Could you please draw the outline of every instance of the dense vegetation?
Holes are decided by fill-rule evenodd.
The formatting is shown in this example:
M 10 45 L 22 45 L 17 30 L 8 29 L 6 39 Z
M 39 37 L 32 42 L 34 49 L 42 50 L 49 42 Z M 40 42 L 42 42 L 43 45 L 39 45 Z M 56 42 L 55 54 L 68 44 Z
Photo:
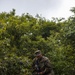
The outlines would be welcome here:
M 20 16 L 16 15 L 14 9 L 8 13 L 4 12 L 0 13 L 0 75 L 32 75 L 31 72 L 31 66 L 32 60 L 34 57 L 34 51 L 37 51 L 35 50 L 40 49 L 44 55 L 48 57 L 51 61 L 55 74 L 56 75 L 75 75 L 75 7 L 70 10 L 74 13 L 74 15 L 70 16 L 66 21 L 64 18 L 57 19 L 59 18 L 53 18 L 53 20 L 46 20 L 46 19 L 41 17 L 38 15 L 35 16 L 37 17 L 34 17 L 31 15 L 27 13 L 28 14 L 23 14 Z

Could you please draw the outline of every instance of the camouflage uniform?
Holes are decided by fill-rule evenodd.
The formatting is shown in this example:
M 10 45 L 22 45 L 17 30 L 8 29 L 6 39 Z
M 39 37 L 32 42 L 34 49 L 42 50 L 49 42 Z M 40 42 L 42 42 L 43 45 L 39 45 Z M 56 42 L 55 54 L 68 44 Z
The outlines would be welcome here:
M 33 66 L 33 75 L 54 75 L 54 73 L 52 69 L 51 64 L 48 58 L 44 56 L 43 55 L 41 59 L 34 58 L 33 61 L 32 68 Z M 37 72 L 36 66 L 36 62 L 38 62 L 39 71 Z M 43 72 L 43 74 L 36 74 L 39 72 Z

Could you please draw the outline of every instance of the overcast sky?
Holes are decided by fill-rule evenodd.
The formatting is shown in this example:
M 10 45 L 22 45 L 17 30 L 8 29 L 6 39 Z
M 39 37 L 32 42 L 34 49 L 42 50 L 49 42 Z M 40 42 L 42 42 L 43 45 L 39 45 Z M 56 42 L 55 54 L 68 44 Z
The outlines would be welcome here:
M 29 13 L 31 15 L 35 16 L 37 14 L 42 15 L 40 16 L 47 18 L 45 19 L 50 19 L 52 17 L 56 17 L 54 18 L 58 17 L 56 18 L 64 17 L 65 19 L 72 15 L 71 10 L 70 12 L 71 7 L 75 7 L 75 0 L 0 0 L 0 13 L 5 11 L 6 12 L 10 12 L 13 8 L 16 9 L 16 14 L 18 15 L 22 15 L 24 13 Z

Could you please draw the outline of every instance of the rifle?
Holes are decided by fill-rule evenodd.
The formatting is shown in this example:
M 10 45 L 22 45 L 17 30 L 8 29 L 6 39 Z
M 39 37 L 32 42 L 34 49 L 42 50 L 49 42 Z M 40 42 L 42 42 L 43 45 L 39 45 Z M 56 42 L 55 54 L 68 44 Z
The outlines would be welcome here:
M 39 60 L 36 60 L 35 64 L 36 72 L 37 70 L 37 75 L 41 75 L 39 74 L 40 70 L 38 64 L 39 66 L 38 61 Z

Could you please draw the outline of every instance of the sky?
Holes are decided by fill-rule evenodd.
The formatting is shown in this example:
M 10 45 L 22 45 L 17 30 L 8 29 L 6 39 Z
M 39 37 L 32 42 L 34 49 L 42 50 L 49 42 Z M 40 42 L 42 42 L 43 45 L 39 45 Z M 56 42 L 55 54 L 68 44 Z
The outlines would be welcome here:
M 22 15 L 24 13 L 28 13 L 33 16 L 37 16 L 35 15 L 38 14 L 42 17 L 45 17 L 47 19 L 51 19 L 52 17 L 57 18 L 62 18 L 62 17 L 66 19 L 74 14 L 69 10 L 73 7 L 75 7 L 75 0 L 0 0 L 0 13 L 3 12 L 9 12 L 13 9 L 17 10 L 16 11 L 16 15 Z

